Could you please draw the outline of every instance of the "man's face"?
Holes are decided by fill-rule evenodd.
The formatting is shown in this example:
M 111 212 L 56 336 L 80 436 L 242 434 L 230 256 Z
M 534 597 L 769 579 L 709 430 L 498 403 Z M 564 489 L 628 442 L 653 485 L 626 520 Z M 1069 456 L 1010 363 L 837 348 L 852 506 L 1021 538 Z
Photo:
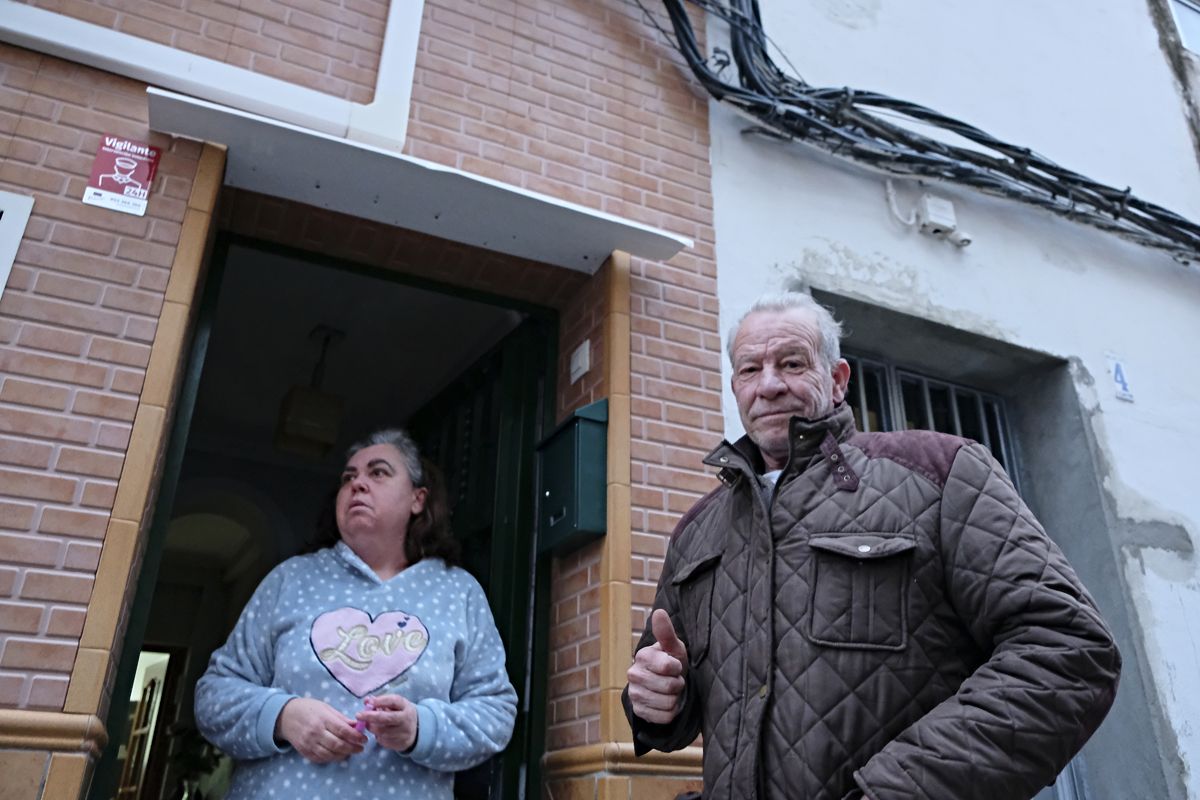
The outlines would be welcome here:
M 827 415 L 844 397 L 850 371 L 846 361 L 840 360 L 832 366 L 825 363 L 820 353 L 821 337 L 815 314 L 803 308 L 778 312 L 766 311 L 751 313 L 741 324 L 734 339 L 732 387 L 745 430 L 761 451 L 769 469 L 780 469 L 787 460 L 789 421 L 794 416 L 815 419 Z

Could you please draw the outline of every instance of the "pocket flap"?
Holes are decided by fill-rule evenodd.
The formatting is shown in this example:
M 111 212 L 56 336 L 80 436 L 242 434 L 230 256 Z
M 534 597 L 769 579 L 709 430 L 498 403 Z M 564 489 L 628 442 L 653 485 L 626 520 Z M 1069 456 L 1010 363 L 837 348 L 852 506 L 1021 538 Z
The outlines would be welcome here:
M 671 581 L 674 586 L 687 582 L 695 576 L 716 565 L 721 559 L 723 553 L 717 552 L 704 555 L 687 562 L 678 568 Z
M 904 534 L 885 535 L 864 533 L 839 535 L 815 534 L 810 537 L 809 544 L 811 548 L 861 560 L 890 557 L 916 548 L 915 536 Z

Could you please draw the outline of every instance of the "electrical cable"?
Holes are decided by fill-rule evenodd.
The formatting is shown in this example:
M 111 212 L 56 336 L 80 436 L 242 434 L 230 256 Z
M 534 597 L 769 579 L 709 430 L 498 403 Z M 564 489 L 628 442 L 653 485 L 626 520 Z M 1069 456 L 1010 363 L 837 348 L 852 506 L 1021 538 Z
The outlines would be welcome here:
M 889 209 L 897 221 L 906 226 L 911 227 L 915 225 L 917 221 L 917 215 L 915 209 L 911 210 L 907 216 L 903 215 L 899 210 L 896 197 L 893 180 L 889 178 L 885 180 L 885 195 L 888 202 Z
M 768 44 L 783 53 L 764 33 L 757 0 L 685 0 L 729 24 L 731 55 L 714 47 L 715 72 L 699 45 L 683 0 L 663 0 L 674 34 L 672 46 L 680 52 L 696 79 L 714 99 L 729 105 L 756 121 L 756 130 L 779 138 L 806 143 L 892 176 L 947 182 L 970 187 L 986 194 L 1016 200 L 1113 233 L 1139 244 L 1164 250 L 1183 263 L 1200 262 L 1200 226 L 1171 211 L 1138 198 L 1128 189 L 1113 188 L 1067 169 L 1025 147 L 1008 144 L 975 127 L 918 104 L 875 92 L 833 87 L 815 87 L 780 70 L 768 52 Z M 959 146 L 927 136 L 889 120 L 899 120 L 945 131 L 972 143 L 976 147 Z M 739 72 L 737 85 L 723 80 L 721 73 L 730 59 Z M 665 36 L 662 27 L 640 0 L 632 0 Z

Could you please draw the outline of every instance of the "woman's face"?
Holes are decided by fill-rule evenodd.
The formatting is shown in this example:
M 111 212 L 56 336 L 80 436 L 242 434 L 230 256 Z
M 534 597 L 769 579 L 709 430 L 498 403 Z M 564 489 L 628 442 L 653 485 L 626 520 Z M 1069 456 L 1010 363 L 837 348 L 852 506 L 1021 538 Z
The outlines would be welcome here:
M 414 488 L 400 452 L 391 444 L 379 444 L 364 448 L 353 455 L 344 467 L 336 502 L 336 517 L 339 531 L 350 545 L 356 537 L 376 535 L 397 535 L 402 537 L 407 531 L 411 517 L 423 510 L 427 493 L 425 488 Z

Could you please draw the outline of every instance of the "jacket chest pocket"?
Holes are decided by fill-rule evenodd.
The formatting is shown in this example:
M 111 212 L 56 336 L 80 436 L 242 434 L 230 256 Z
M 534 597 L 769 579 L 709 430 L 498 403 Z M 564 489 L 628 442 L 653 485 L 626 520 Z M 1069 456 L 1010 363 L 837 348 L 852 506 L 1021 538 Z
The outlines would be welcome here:
M 683 639 L 688 651 L 689 666 L 696 666 L 703 662 L 709 650 L 712 622 L 712 607 L 716 568 L 721 559 L 721 553 L 700 557 L 680 567 L 671 581 L 677 590 L 679 599 L 679 621 L 684 627 L 684 631 L 677 631 Z
M 908 631 L 908 578 L 912 552 L 916 546 L 915 537 L 899 534 L 815 534 L 810 537 L 812 573 L 808 634 L 813 642 L 832 647 L 899 651 L 906 647 Z

